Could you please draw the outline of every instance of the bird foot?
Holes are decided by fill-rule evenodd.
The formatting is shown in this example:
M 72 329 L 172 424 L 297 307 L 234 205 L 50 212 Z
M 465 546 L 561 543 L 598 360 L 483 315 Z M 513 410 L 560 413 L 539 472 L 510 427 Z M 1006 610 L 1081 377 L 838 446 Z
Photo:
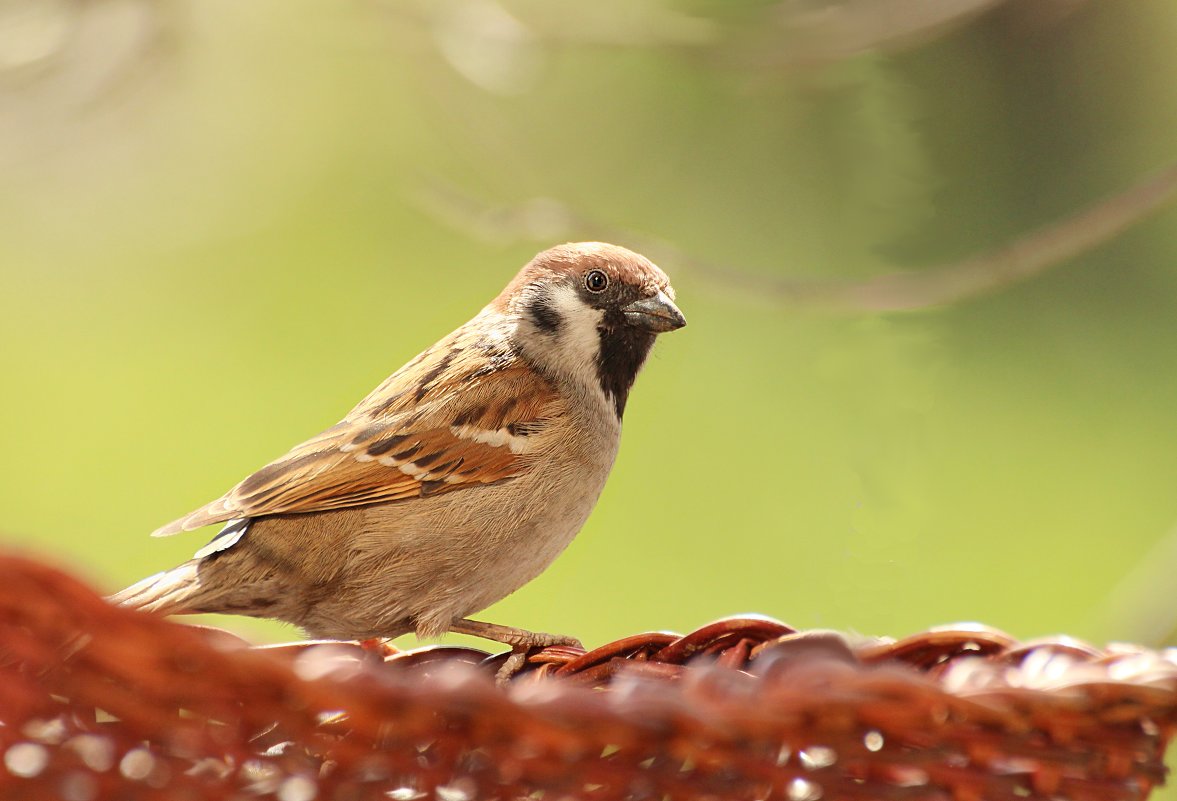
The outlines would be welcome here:
M 514 650 L 495 673 L 495 682 L 498 687 L 506 687 L 516 675 L 523 670 L 526 665 L 528 654 L 527 650 Z
M 511 646 L 512 653 L 496 673 L 496 684 L 504 685 L 524 668 L 531 652 L 553 646 L 568 646 L 584 649 L 579 640 L 573 637 L 537 632 L 467 619 L 458 619 L 451 627 L 451 631 L 491 640 Z

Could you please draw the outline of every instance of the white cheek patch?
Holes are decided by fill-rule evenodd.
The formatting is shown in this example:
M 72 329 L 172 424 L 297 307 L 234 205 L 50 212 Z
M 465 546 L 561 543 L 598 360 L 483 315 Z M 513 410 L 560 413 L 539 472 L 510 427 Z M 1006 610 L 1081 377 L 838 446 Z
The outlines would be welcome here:
M 603 316 L 603 310 L 587 306 L 572 286 L 554 286 L 551 295 L 551 305 L 560 316 L 562 324 L 557 333 L 559 355 L 568 367 L 594 370 L 599 351 L 599 336 L 598 329 Z

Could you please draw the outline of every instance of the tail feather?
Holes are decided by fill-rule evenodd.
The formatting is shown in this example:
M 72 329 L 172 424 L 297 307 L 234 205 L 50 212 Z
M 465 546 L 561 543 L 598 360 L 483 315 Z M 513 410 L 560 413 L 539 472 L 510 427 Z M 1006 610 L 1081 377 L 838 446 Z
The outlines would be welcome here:
M 194 611 L 191 602 L 193 598 L 201 589 L 197 568 L 200 560 L 194 559 L 171 569 L 146 578 L 109 597 L 108 600 L 116 604 L 162 614 L 180 614 Z

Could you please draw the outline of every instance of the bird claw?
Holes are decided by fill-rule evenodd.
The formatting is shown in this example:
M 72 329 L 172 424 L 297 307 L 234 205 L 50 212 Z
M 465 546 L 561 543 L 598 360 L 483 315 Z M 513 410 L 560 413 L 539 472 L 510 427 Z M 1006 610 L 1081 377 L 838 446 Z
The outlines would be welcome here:
M 495 674 L 495 683 L 500 687 L 506 687 L 514 677 L 523 670 L 526 665 L 528 654 L 527 649 L 514 649 Z
M 583 650 L 580 641 L 573 637 L 543 633 L 467 619 L 458 619 L 451 624 L 451 631 L 495 641 L 511 646 L 512 652 L 496 673 L 496 683 L 502 686 L 523 670 L 531 653 L 555 646 L 573 647 Z
M 526 667 L 528 659 L 533 652 L 541 651 L 549 647 L 562 646 L 578 648 L 583 651 L 583 646 L 577 638 L 561 635 L 555 635 L 539 632 L 527 632 L 527 636 L 513 643 L 505 643 L 512 646 L 512 650 L 504 662 L 496 672 L 495 677 L 496 685 L 505 686 Z

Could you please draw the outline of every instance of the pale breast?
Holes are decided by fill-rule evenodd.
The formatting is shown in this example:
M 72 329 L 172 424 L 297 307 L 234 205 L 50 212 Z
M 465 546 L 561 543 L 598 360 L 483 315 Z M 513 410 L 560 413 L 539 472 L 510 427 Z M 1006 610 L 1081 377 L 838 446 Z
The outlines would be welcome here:
M 452 620 L 470 615 L 510 594 L 541 573 L 566 548 L 587 520 L 606 482 L 619 446 L 619 426 L 583 416 L 545 431 L 533 454 L 534 464 L 524 475 L 501 483 L 469 488 L 458 492 L 364 508 L 361 527 L 344 547 L 349 551 L 338 591 L 320 600 L 299 624 L 322 636 L 347 637 L 386 636 L 413 629 L 425 636 L 435 636 L 447 630 Z

